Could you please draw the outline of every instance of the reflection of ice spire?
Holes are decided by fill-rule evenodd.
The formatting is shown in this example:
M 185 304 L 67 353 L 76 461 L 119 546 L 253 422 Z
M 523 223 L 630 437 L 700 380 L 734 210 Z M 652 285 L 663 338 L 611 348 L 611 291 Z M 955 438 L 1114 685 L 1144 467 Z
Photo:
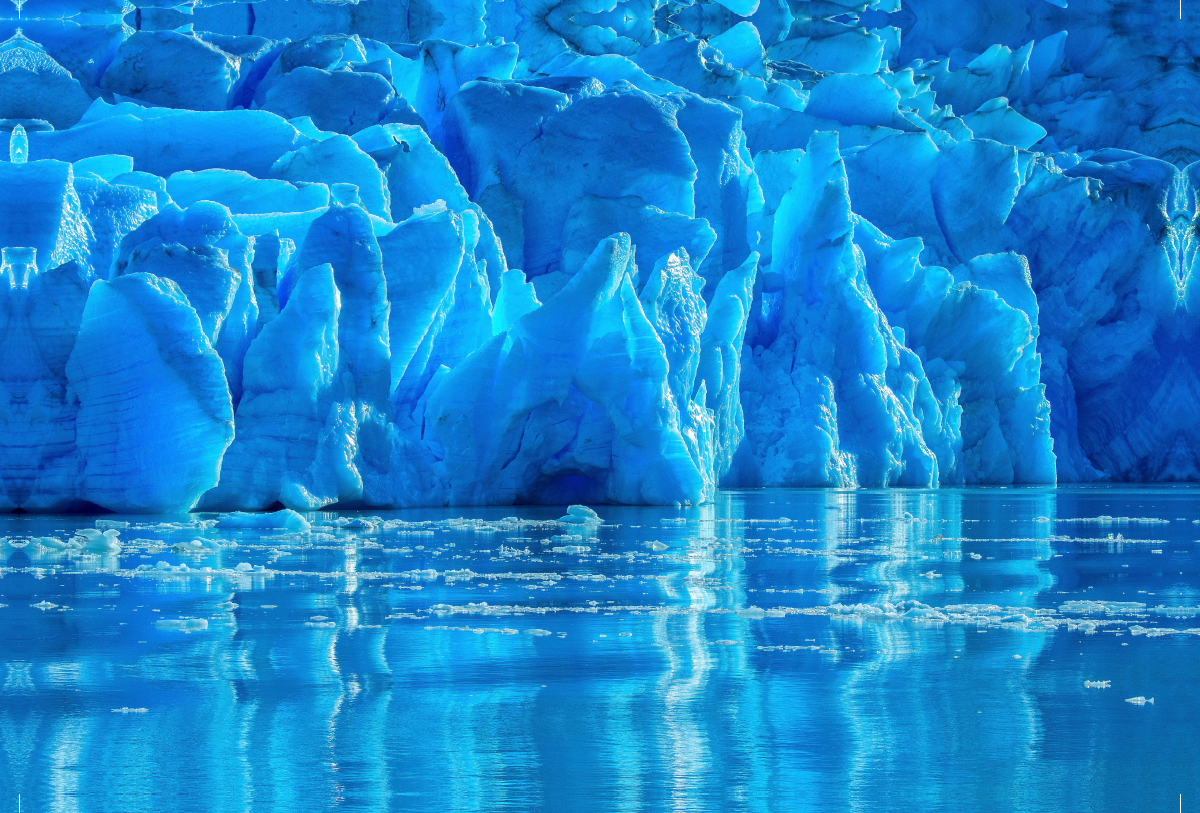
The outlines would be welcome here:
M 18 19 L 21 19 L 22 10 L 25 0 L 12 0 L 18 12 Z
M 1166 209 L 1171 221 L 1167 225 L 1163 241 L 1169 261 L 1174 271 L 1177 297 L 1182 299 L 1186 291 L 1197 252 L 1196 235 L 1194 220 L 1196 213 L 1196 198 L 1186 172 L 1176 170 L 1172 185 L 1166 196 Z
M 18 164 L 26 163 L 28 159 L 28 138 L 25 130 L 22 125 L 18 124 L 13 129 L 10 136 L 9 154 L 11 163 Z

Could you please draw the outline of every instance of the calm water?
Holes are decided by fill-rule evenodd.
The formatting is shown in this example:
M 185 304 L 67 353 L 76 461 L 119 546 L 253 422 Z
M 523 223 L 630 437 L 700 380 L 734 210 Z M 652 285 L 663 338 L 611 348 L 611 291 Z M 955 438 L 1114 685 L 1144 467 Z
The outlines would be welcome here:
M 300 811 L 329 809 L 463 811 L 1165 811 L 1200 810 L 1200 548 L 1200 488 L 1082 488 L 917 491 L 770 491 L 723 493 L 715 505 L 689 509 L 596 507 L 607 524 L 591 531 L 552 525 L 562 508 L 450 509 L 367 515 L 314 514 L 312 534 L 204 528 L 215 515 L 173 518 L 101 517 L 100 525 L 121 525 L 119 555 L 66 553 L 23 540 L 49 536 L 65 541 L 96 518 L 9 516 L 0 520 L 5 565 L 0 584 L 0 811 L 68 811 Z

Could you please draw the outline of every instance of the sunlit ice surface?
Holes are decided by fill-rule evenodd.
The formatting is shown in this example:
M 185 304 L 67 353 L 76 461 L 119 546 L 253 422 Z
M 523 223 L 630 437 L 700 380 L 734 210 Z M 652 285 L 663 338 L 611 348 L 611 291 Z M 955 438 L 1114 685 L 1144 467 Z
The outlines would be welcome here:
M 1200 633 L 1197 556 L 1200 515 L 1194 487 L 1062 487 L 1058 488 L 721 492 L 714 504 L 692 508 L 598 507 L 603 525 L 559 523 L 562 507 L 415 510 L 377 514 L 309 514 L 309 531 L 221 528 L 213 514 L 166 517 L 4 517 L 0 620 L 0 776 L 5 808 L 33 811 L 468 810 L 892 811 L 1173 810 L 1200 790 L 1200 765 L 1195 758 Z M 109 532 L 116 554 L 78 543 L 79 529 Z

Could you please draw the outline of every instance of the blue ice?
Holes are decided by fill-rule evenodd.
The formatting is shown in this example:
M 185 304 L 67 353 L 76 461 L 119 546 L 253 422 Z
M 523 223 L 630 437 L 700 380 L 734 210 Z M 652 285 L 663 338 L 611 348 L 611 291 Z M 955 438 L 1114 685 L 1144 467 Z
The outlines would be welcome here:
M 1200 479 L 1194 268 L 1200 145 L 1191 103 L 1173 89 L 1197 83 L 1176 58 L 1173 19 L 1146 11 L 1159 43 L 1109 37 L 1084 13 L 1040 0 L 983 0 L 967 10 L 947 0 L 728 1 L 624 0 L 413 0 L 400 15 L 387 0 L 131 6 L 110 0 L 47 0 L 2 12 L 0 128 L 9 138 L 8 162 L 0 162 L 0 421 L 0 507 L 42 512 L 78 507 L 153 512 L 548 503 L 700 504 L 725 486 L 881 487 Z M 1122 71 L 1146 82 L 1110 82 Z

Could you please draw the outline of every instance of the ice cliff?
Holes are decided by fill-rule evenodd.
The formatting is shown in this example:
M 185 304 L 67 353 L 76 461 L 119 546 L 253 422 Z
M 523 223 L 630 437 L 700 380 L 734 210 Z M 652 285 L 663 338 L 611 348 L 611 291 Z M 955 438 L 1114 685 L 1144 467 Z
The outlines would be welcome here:
M 0 507 L 43 512 L 89 506 L 142 512 L 543 502 L 702 503 L 721 486 L 887 487 L 1200 478 L 1195 225 L 1200 171 L 1200 70 L 1174 16 L 1113 1 L 982 0 L 966 5 L 945 0 L 264 0 L 252 3 L 97 0 L 28 0 L 0 10 L 0 129 L 9 139 L 8 161 L 0 163 Z

